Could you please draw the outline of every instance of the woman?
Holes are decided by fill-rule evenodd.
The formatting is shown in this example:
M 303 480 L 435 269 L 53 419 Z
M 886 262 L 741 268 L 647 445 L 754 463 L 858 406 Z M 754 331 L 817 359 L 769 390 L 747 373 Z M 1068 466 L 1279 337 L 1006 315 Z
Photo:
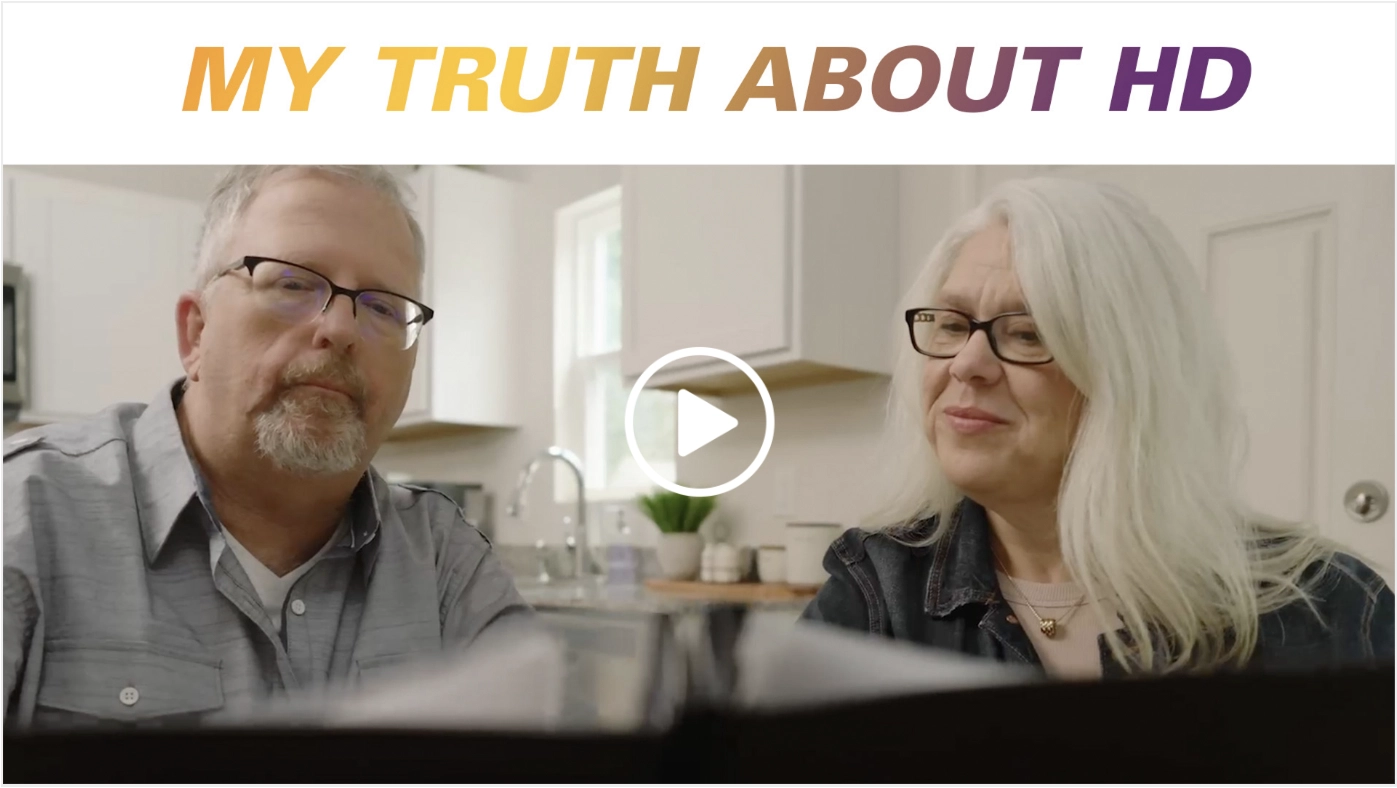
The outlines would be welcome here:
M 1053 676 L 1075 678 L 1244 666 L 1271 669 L 1319 667 L 1393 657 L 1393 595 L 1377 574 L 1309 529 L 1249 511 L 1234 494 L 1243 423 L 1232 396 L 1226 352 L 1194 270 L 1169 232 L 1140 202 L 1114 188 L 1058 178 L 1008 183 L 946 234 L 907 297 L 907 336 L 894 377 L 889 423 L 894 481 L 875 531 L 850 530 L 831 546 L 824 563 L 831 577 L 805 613 L 806 618 L 1012 662 L 1040 664 Z

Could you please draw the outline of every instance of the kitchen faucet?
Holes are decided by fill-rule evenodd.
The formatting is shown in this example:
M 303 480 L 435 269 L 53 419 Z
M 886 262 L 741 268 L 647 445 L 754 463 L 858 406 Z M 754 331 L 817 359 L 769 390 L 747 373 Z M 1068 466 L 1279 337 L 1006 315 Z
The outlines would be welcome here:
M 521 473 L 511 501 L 506 510 L 508 516 L 517 518 L 522 515 L 526 493 L 541 462 L 546 459 L 560 460 L 571 469 L 577 483 L 577 512 L 573 522 L 574 534 L 574 576 L 579 581 L 590 575 L 599 574 L 593 570 L 586 524 L 586 500 L 584 471 L 580 460 L 572 451 L 551 445 L 528 462 Z

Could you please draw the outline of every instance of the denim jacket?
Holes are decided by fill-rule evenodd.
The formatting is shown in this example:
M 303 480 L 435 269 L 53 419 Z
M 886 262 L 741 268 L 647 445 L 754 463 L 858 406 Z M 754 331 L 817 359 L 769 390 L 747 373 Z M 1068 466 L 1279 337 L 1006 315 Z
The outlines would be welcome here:
M 989 524 L 984 508 L 967 499 L 955 510 L 953 524 L 944 538 L 929 546 L 913 549 L 882 533 L 851 529 L 834 542 L 824 558 L 824 566 L 830 577 L 803 614 L 803 618 L 1011 663 L 1042 665 L 1030 641 L 1000 593 L 992 561 Z M 1319 617 L 1302 601 L 1261 616 L 1258 646 L 1246 668 L 1266 670 L 1311 670 L 1369 662 L 1389 663 L 1393 660 L 1394 595 L 1379 576 L 1353 556 L 1339 554 L 1312 590 Z M 1104 676 L 1111 677 L 1126 673 L 1109 652 L 1104 634 L 1098 639 Z M 934 518 L 919 523 L 915 532 L 929 533 L 936 523 Z M 1164 656 L 1157 643 L 1154 653 Z

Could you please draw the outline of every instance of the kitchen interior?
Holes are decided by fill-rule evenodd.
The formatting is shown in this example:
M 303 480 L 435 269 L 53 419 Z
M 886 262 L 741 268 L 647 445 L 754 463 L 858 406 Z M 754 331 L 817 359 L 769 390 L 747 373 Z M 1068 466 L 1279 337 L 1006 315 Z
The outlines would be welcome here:
M 947 225 L 998 180 L 1055 168 L 947 166 L 817 167 L 395 166 L 410 187 L 428 240 L 424 300 L 438 313 L 421 338 L 411 392 L 397 429 L 373 461 L 387 479 L 435 487 L 456 499 L 467 518 L 489 536 L 525 596 L 577 646 L 574 715 L 621 726 L 650 713 L 632 666 L 652 652 L 656 615 L 673 621 L 716 604 L 735 604 L 773 619 L 794 621 L 824 578 L 819 557 L 842 529 L 864 524 L 893 357 L 904 330 L 894 315 L 898 299 Z M 89 414 L 117 401 L 146 401 L 181 374 L 175 339 L 175 299 L 191 283 L 203 201 L 221 171 L 213 166 L 5 166 L 5 432 Z M 665 500 L 634 464 L 620 423 L 632 382 L 661 355 L 692 345 L 724 349 L 747 361 L 770 387 L 777 427 L 767 458 L 746 483 L 712 500 L 712 511 L 663 512 L 692 501 Z M 741 472 L 761 448 L 764 406 L 749 382 L 719 361 L 686 358 L 657 373 L 637 409 L 637 435 L 652 466 L 682 485 L 717 485 Z M 683 388 L 736 417 L 740 427 L 683 458 L 673 447 L 675 394 Z M 1384 542 L 1391 556 L 1390 514 Z M 684 637 L 680 624 L 663 637 Z
M 783 622 L 795 620 L 825 577 L 820 561 L 829 542 L 859 517 L 854 472 L 876 435 L 894 347 L 890 319 L 900 288 L 941 227 L 901 221 L 902 205 L 949 218 L 959 206 L 943 171 L 893 168 L 528 166 L 395 166 L 428 238 L 423 298 L 437 313 L 422 335 L 409 398 L 397 428 L 373 461 L 388 480 L 435 487 L 457 500 L 467 519 L 488 535 L 525 597 L 563 634 L 575 658 L 569 668 L 569 719 L 590 724 L 632 725 L 661 713 L 646 697 L 663 660 L 654 658 L 656 640 L 686 636 L 683 621 L 717 605 L 736 606 Z M 5 433 L 94 413 L 117 401 L 145 402 L 182 373 L 176 350 L 174 301 L 191 284 L 203 202 L 223 170 L 215 166 L 5 166 L 6 339 Z M 619 423 L 632 380 L 661 354 L 694 345 L 724 348 L 750 362 L 771 388 L 779 423 L 768 459 L 744 485 L 710 500 L 698 532 L 663 534 L 637 499 L 659 489 L 634 466 Z M 758 395 L 728 367 L 694 358 L 657 373 L 638 410 L 637 431 L 653 468 L 684 485 L 718 484 L 740 473 L 758 450 L 764 420 Z M 739 418 L 741 427 L 681 460 L 674 448 L 675 392 L 685 387 Z
M 759 601 L 798 612 L 818 584 L 818 557 L 791 568 L 796 582 L 785 583 L 782 561 L 788 524 L 818 525 L 816 540 L 859 522 L 856 470 L 877 434 L 894 345 L 890 319 L 899 291 L 941 228 L 899 219 L 902 206 L 951 218 L 958 194 L 935 168 L 815 168 L 803 178 L 791 167 L 669 168 L 578 166 L 394 167 L 410 187 L 429 240 L 425 299 L 438 313 L 423 334 L 412 389 L 398 428 L 374 460 L 387 479 L 437 487 L 457 500 L 519 576 L 521 589 L 552 604 L 673 605 L 745 598 L 735 589 L 678 583 L 666 593 L 647 590 L 644 582 L 664 580 L 656 555 L 662 534 L 635 501 L 659 488 L 634 469 L 625 445 L 592 420 L 616 420 L 611 405 L 652 360 L 693 344 L 728 349 L 752 363 L 772 391 L 779 424 L 768 459 L 746 483 L 717 499 L 699 538 L 734 548 L 715 555 Z M 4 169 L 6 274 L 23 281 L 22 316 L 12 318 L 7 277 L 7 324 L 25 368 L 22 399 L 7 383 L 6 432 L 89 413 L 118 401 L 148 401 L 160 385 L 181 375 L 174 339 L 174 298 L 190 284 L 203 200 L 222 170 L 213 166 L 8 166 Z M 651 461 L 683 485 L 712 476 L 734 477 L 757 452 L 764 418 L 754 389 L 719 363 L 680 363 L 655 376 L 657 407 L 673 409 L 673 392 L 684 386 L 738 417 L 743 426 L 687 457 Z M 575 344 L 562 322 L 582 319 L 559 280 L 580 278 L 576 235 L 599 219 L 616 241 L 634 242 L 645 256 L 625 257 L 599 310 L 609 309 L 609 352 L 581 386 L 558 346 Z M 605 575 L 609 547 L 635 547 L 634 600 L 619 592 L 573 600 L 563 581 L 575 575 L 581 541 L 591 546 L 590 571 Z M 804 313 L 833 314 L 853 329 L 838 337 Z M 832 226 L 814 213 L 796 228 L 792 210 L 799 205 L 843 219 Z M 772 583 L 755 583 L 763 546 Z M 673 435 L 672 414 L 653 436 Z M 801 303 L 794 289 L 802 273 L 808 286 Z M 603 377 L 611 397 L 594 395 Z M 646 195 L 640 209 L 624 196 Z M 855 245 L 858 266 L 842 254 Z

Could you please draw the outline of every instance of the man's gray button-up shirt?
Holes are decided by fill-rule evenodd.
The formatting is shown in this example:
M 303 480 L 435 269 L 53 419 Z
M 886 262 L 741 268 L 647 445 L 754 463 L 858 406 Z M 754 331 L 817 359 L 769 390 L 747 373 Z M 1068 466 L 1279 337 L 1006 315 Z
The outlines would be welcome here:
M 117 723 L 180 724 L 258 708 L 265 700 L 367 679 L 375 670 L 471 643 L 487 626 L 531 614 L 486 540 L 448 497 L 436 492 L 389 484 L 371 468 L 349 502 L 347 536 L 294 585 L 290 597 L 304 605 L 277 631 L 226 540 L 177 424 L 175 409 L 181 386 L 177 382 L 148 405 L 122 403 L 87 419 L 28 430 L 4 443 L 4 678 L 7 724 L 26 726 Z

